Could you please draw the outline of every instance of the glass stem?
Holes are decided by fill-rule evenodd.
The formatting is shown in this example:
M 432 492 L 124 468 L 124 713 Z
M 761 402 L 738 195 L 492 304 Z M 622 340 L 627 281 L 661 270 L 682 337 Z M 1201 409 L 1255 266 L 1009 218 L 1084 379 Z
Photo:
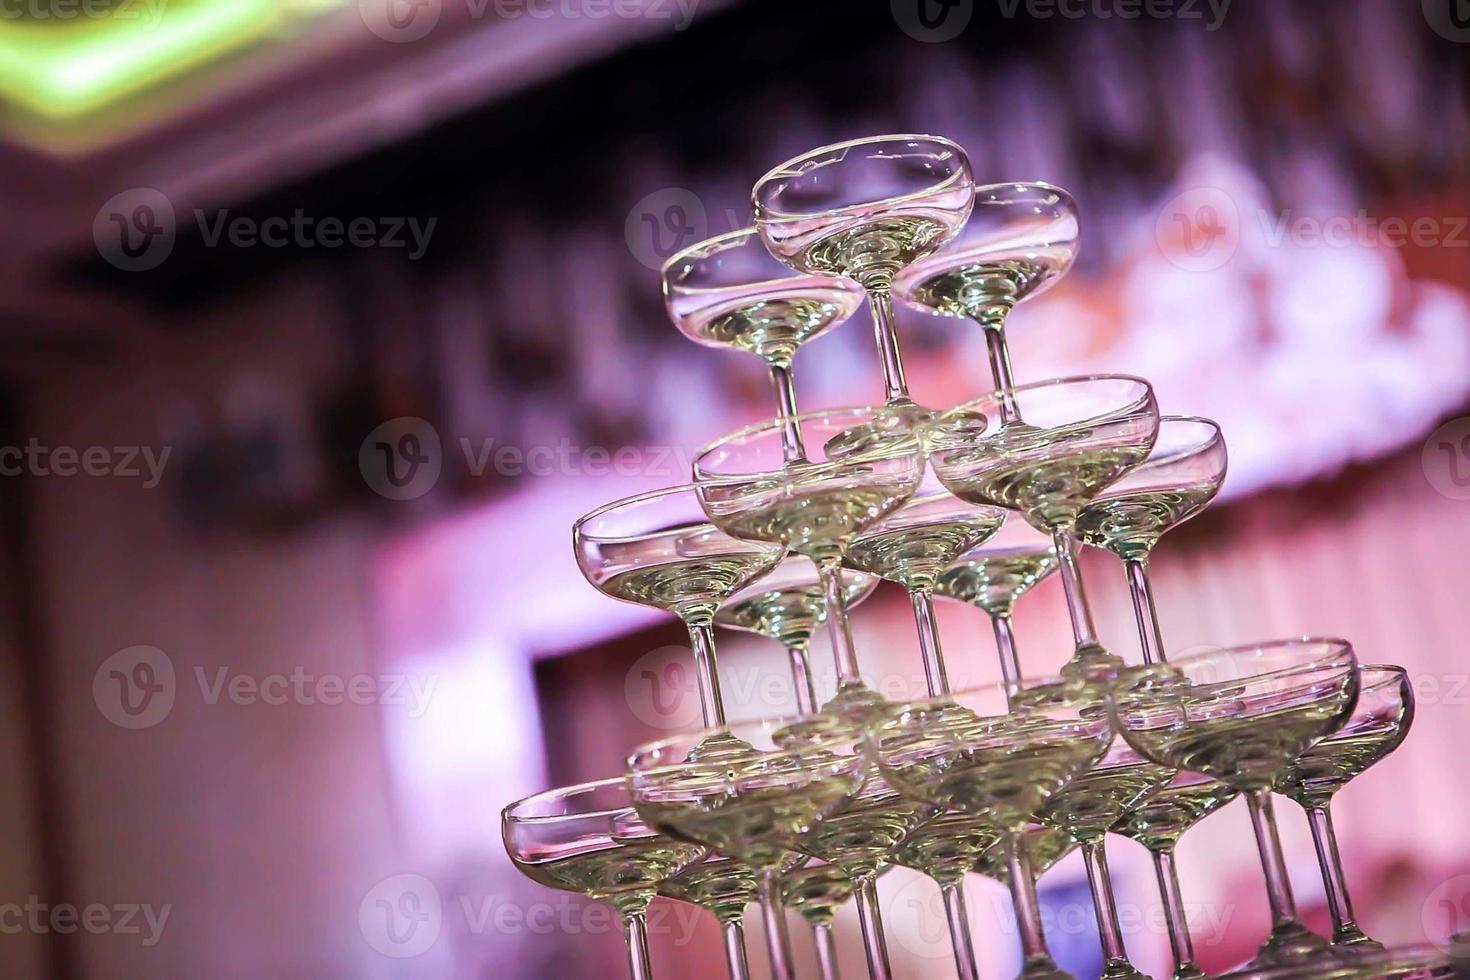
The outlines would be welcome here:
M 759 896 L 773 980 L 797 980 L 783 906 L 779 871 L 773 868 L 763 870 L 761 875 Z
M 1148 559 L 1146 555 L 1142 557 L 1126 559 L 1125 566 L 1138 628 L 1144 663 L 1151 664 L 1166 662 L 1164 647 L 1148 574 Z
M 959 980 L 979 980 L 979 974 L 974 952 L 963 888 L 963 879 L 940 883 L 957 971 Z
M 783 451 L 785 462 L 789 463 L 806 458 L 799 422 L 797 420 L 798 411 L 791 364 L 787 361 L 768 361 L 770 377 L 778 403 L 778 414 L 783 423 L 782 430 Z
M 813 933 L 821 980 L 840 980 L 836 944 L 831 921 L 818 923 L 813 923 Z
M 1093 900 L 1102 948 L 1108 966 L 1126 965 L 1128 960 L 1120 925 L 1103 840 L 1094 840 L 1081 845 L 1090 888 Z
M 868 300 L 884 376 L 887 405 L 911 402 L 904 373 L 889 288 L 886 283 L 881 286 L 868 286 Z
M 930 696 L 939 696 L 950 692 L 935 616 L 934 603 L 930 592 L 915 588 L 909 592 L 918 634 L 920 650 Z
M 787 646 L 790 667 L 798 714 L 804 716 L 817 712 L 817 706 L 813 680 L 811 673 L 807 641 L 801 641 Z
M 1370 941 L 1356 923 L 1331 817 L 1328 806 L 1306 807 L 1334 926 L 1333 942 L 1340 944 L 1362 943 Z
M 1009 696 L 1020 689 L 1021 672 L 1017 654 L 1011 617 L 1009 613 L 1002 615 L 991 615 L 991 620 L 1003 679 Z
M 646 918 L 644 911 L 626 913 L 623 917 L 623 923 L 628 953 L 631 980 L 651 980 L 652 974 L 649 956 Z
M 1297 925 L 1296 909 L 1276 824 L 1270 791 L 1266 788 L 1247 793 L 1247 800 L 1264 872 L 1271 911 L 1274 932 Z
M 883 928 L 876 884 L 876 875 L 868 875 L 854 880 L 854 900 L 858 910 L 865 951 L 871 980 L 890 980 L 892 974 Z
M 1175 963 L 1175 977 L 1200 975 L 1194 959 L 1195 955 L 1185 913 L 1175 860 L 1174 849 L 1170 848 L 1151 851 L 1156 876 L 1159 886 L 1170 943 Z
M 1052 959 L 1046 944 L 1034 879 L 1027 851 L 1021 833 L 1009 830 L 1003 837 L 1006 856 L 1008 884 L 1016 916 L 1025 968 L 1050 964 Z
M 1053 528 L 1052 537 L 1056 551 L 1075 642 L 1078 651 L 1097 647 L 1096 632 L 1085 593 L 1078 560 L 1078 550 L 1074 527 L 1071 523 Z
M 859 683 L 861 679 L 856 659 L 855 646 L 847 613 L 841 575 L 841 565 L 838 559 L 824 559 L 817 563 L 827 614 L 827 619 L 836 669 L 839 690 L 850 683 Z
M 993 382 L 996 390 L 1001 393 L 1000 413 L 1002 426 L 1020 421 L 1020 414 L 1013 395 L 1014 383 L 1007 342 L 1004 332 L 1005 312 L 982 316 L 978 320 L 984 331 Z
M 713 627 L 710 615 L 692 615 L 686 618 L 694 659 L 704 727 L 724 727 L 726 723 L 718 676 Z
M 743 926 L 740 916 L 721 920 L 728 971 L 730 980 L 749 980 L 749 971 L 745 950 Z

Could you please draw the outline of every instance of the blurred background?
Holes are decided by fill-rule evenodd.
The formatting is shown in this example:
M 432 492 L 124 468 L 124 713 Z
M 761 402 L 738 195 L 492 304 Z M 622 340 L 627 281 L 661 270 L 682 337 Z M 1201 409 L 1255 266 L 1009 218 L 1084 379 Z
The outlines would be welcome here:
M 1354 783 L 1334 808 L 1362 925 L 1385 942 L 1436 940 L 1470 924 L 1470 659 L 1464 619 L 1470 556 L 1470 196 L 1467 91 L 1470 15 L 1463 0 L 844 0 L 0 0 L 0 346 L 0 976 L 28 978 L 444 978 L 620 976 L 622 940 L 607 910 L 525 881 L 503 855 L 498 812 L 508 801 L 551 786 L 615 773 L 634 744 L 698 719 L 680 626 L 597 594 L 578 574 L 568 544 L 575 517 L 618 496 L 684 481 L 695 446 L 770 412 L 760 361 L 691 345 L 665 319 L 656 281 L 660 262 L 698 239 L 750 224 L 749 187 L 770 166 L 815 145 L 882 132 L 940 132 L 967 146 L 980 181 L 1045 179 L 1071 189 L 1083 210 L 1083 251 L 1070 277 L 1011 321 L 1019 380 L 1107 369 L 1149 376 L 1166 411 L 1218 418 L 1230 443 L 1231 474 L 1218 504 L 1165 541 L 1153 564 L 1170 649 L 1306 633 L 1349 636 L 1366 661 L 1407 665 L 1420 693 L 1419 719 L 1402 750 Z M 1179 865 L 1202 964 L 1218 970 L 1245 958 L 1269 923 L 1245 805 L 1236 802 L 1184 838 Z M 978 329 L 900 310 L 908 373 L 919 402 L 947 406 L 990 386 Z M 898 868 L 880 882 L 896 974 L 943 978 L 953 971 L 936 887 Z M 871 331 L 862 313 L 798 358 L 801 403 L 810 409 L 882 397 Z M 920 676 L 907 602 L 886 584 L 854 617 L 869 682 L 897 691 Z M 1109 843 L 1130 952 L 1146 971 L 1167 974 L 1167 943 L 1146 851 L 1123 838 Z M 1042 879 L 1058 958 L 1084 979 L 1099 971 L 1091 906 L 1075 856 Z M 787 708 L 781 650 L 734 634 L 721 638 L 723 684 L 735 717 Z M 652 927 L 654 968 L 664 976 L 719 976 L 720 936 L 710 917 L 660 901 Z M 1058 667 L 1071 649 L 1059 584 L 1049 580 L 1017 609 L 1021 658 L 1035 672 Z M 1017 940 L 999 885 L 973 878 L 969 904 L 988 976 L 1013 975 Z M 1131 659 L 1137 642 L 1119 565 L 1089 553 L 1084 562 L 1105 642 Z M 983 613 L 947 606 L 940 615 L 953 676 L 990 680 L 995 657 Z M 1284 800 L 1278 809 L 1300 908 L 1321 929 L 1326 905 L 1303 814 Z M 839 917 L 844 972 L 864 976 L 855 914 Z M 794 930 L 804 969 L 815 968 L 806 932 Z

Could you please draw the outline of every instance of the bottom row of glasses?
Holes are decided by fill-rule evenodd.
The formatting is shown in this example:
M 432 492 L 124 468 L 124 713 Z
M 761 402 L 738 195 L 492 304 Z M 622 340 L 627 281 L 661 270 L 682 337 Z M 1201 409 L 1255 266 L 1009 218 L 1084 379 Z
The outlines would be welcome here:
M 862 722 L 821 714 L 734 724 L 654 741 L 634 752 L 627 777 L 541 794 L 505 809 L 505 845 L 518 866 L 537 882 L 607 901 L 624 921 L 634 979 L 649 976 L 645 912 L 655 893 L 691 901 L 714 912 L 723 925 L 730 976 L 748 976 L 740 919 L 747 904 L 760 901 L 773 976 L 795 977 L 783 909 L 793 907 L 814 926 L 823 977 L 835 976 L 831 913 L 850 893 L 857 901 L 872 976 L 888 975 L 875 887 L 878 873 L 891 862 L 934 876 L 944 896 L 961 977 L 975 976 L 960 883 L 968 870 L 987 872 L 1010 888 L 1023 948 L 1022 978 L 1067 978 L 1047 953 L 1034 877 L 1077 843 L 1086 860 L 1110 978 L 1144 977 L 1128 964 L 1108 883 L 1103 837 L 1111 831 L 1135 838 L 1153 853 L 1180 978 L 1205 976 L 1193 961 L 1172 854 L 1183 831 L 1240 792 L 1251 805 L 1275 926 L 1259 957 L 1232 977 L 1403 978 L 1453 975 L 1444 960 L 1424 951 L 1386 952 L 1356 927 L 1341 872 L 1327 804 L 1341 786 L 1399 746 L 1412 719 L 1412 692 L 1400 667 L 1360 667 L 1345 641 L 1298 639 L 1216 651 L 1154 666 L 1118 682 L 1044 679 L 964 691 L 906 704 L 885 704 Z M 1273 788 L 1300 802 L 1310 814 L 1336 924 L 1332 946 L 1298 924 L 1270 811 Z

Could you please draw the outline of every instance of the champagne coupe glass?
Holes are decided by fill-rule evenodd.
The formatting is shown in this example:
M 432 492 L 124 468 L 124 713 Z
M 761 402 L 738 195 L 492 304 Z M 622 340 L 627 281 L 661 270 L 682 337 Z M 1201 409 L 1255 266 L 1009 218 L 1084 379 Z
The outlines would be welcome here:
M 1036 584 L 1056 570 L 1058 563 L 1051 539 L 1022 520 L 1007 520 L 993 537 L 965 554 L 938 578 L 935 594 L 974 605 L 986 612 L 992 623 L 1003 678 L 1013 689 L 1019 686 L 1021 675 L 1011 619 L 1016 601 Z
M 887 403 L 891 406 L 911 406 L 893 317 L 891 287 L 895 275 L 915 261 L 933 253 L 952 240 L 968 218 L 973 205 L 974 180 L 969 161 L 962 147 L 940 136 L 892 135 L 854 140 L 815 149 L 775 167 L 757 182 L 752 193 L 757 229 L 772 255 L 802 273 L 848 276 L 866 288 L 884 374 Z
M 1358 691 L 1357 661 L 1350 643 L 1341 639 L 1295 638 L 1208 651 L 1151 668 L 1147 679 L 1113 688 L 1108 704 L 1119 732 L 1140 755 L 1154 762 L 1216 778 L 1241 792 L 1248 801 L 1264 871 L 1273 924 L 1272 933 L 1248 969 L 1312 961 L 1327 945 L 1299 922 L 1272 813 L 1271 789 L 1310 748 L 1340 726 L 1351 714 Z
M 895 277 L 891 291 L 902 301 L 938 315 L 968 318 L 983 327 L 995 389 L 1000 392 L 1015 387 L 1004 329 L 1007 316 L 1014 305 L 1042 294 L 1067 273 L 1076 257 L 1079 241 L 1079 215 L 1075 200 L 1064 189 L 1042 182 L 1016 182 L 976 186 L 974 208 L 966 226 L 948 247 L 908 266 Z
M 821 980 L 839 980 L 837 951 L 833 929 L 833 920 L 837 909 L 851 897 L 854 889 L 854 881 L 844 870 L 836 866 L 819 862 L 814 863 L 784 876 L 782 882 L 784 901 L 787 907 L 795 910 L 812 927 Z
M 1181 770 L 1170 783 L 1124 815 L 1110 830 L 1133 839 L 1149 850 L 1163 901 L 1164 914 L 1175 964 L 1173 980 L 1203 980 L 1208 975 L 1196 964 L 1175 862 L 1175 848 L 1183 834 L 1205 817 L 1235 798 L 1237 790 L 1219 780 Z
M 863 301 L 865 290 L 855 281 L 839 276 L 806 273 L 793 275 L 789 267 L 774 259 L 753 227 L 734 231 L 696 244 L 667 260 L 661 274 L 666 309 L 676 326 L 687 338 L 706 346 L 732 348 L 756 354 L 766 361 L 777 400 L 777 414 L 784 419 L 793 419 L 797 412 L 791 361 L 798 347 L 846 321 Z M 785 432 L 787 458 L 797 460 L 803 453 L 800 431 L 793 423 Z
M 669 737 L 639 746 L 630 758 L 628 779 L 636 809 L 648 824 L 669 837 L 703 845 L 756 870 L 773 976 L 779 980 L 795 980 L 783 910 L 781 876 L 798 841 L 855 797 L 862 788 L 868 770 L 851 727 L 834 718 L 819 715 L 800 718 L 763 719 Z
M 857 905 L 871 980 L 888 980 L 891 974 L 876 887 L 877 876 L 888 866 L 890 852 L 910 831 L 933 815 L 934 808 L 896 793 L 877 772 L 869 772 L 862 790 L 849 804 L 829 817 L 799 842 L 801 849 L 846 873 L 853 883 L 852 894 Z
M 1147 459 L 1084 507 L 1077 520 L 1077 535 L 1085 544 L 1107 549 L 1124 561 L 1138 624 L 1144 661 L 1151 664 L 1166 659 L 1148 575 L 1148 557 L 1162 535 L 1200 513 L 1216 495 L 1226 475 L 1228 462 L 1226 445 L 1218 424 L 1205 418 L 1166 416 L 1160 420 L 1158 438 Z
M 758 887 L 754 870 L 738 861 L 713 856 L 687 867 L 678 874 L 664 880 L 659 887 L 659 895 L 699 906 L 712 913 L 721 925 L 730 980 L 749 980 L 749 971 L 744 944 L 743 917 L 746 907 L 757 900 Z
M 1143 379 L 1122 375 L 1098 375 L 1046 381 L 990 394 L 947 411 L 924 427 L 926 445 L 935 474 L 953 494 L 972 503 L 997 505 L 1019 511 L 1032 526 L 1051 535 L 1061 571 L 1076 648 L 1063 674 L 1091 680 L 1116 677 L 1123 662 L 1098 642 L 1077 561 L 1076 519 L 1083 506 L 1148 456 L 1158 432 L 1159 413 L 1152 389 Z M 1007 398 L 1026 422 L 1003 420 L 1001 406 Z
M 737 430 L 700 451 L 694 465 L 697 494 L 710 520 L 734 537 L 772 543 L 814 560 L 822 583 L 838 679 L 837 695 L 828 707 L 859 720 L 884 701 L 861 681 L 842 586 L 842 558 L 845 547 L 857 535 L 902 505 L 918 488 L 924 469 L 924 456 L 916 435 L 895 430 L 862 446 L 832 453 L 833 445 L 845 445 L 852 431 L 870 427 L 884 408 L 842 408 L 800 416 L 798 421 L 808 441 L 806 458 L 793 464 L 783 462 L 780 419 Z
M 613 906 L 623 922 L 632 978 L 646 980 L 652 976 L 648 957 L 646 911 L 660 884 L 706 854 L 704 847 L 673 839 L 653 831 L 635 811 L 626 779 L 615 778 L 547 791 L 510 804 L 502 811 L 502 833 L 507 852 L 518 869 L 530 879 L 551 888 L 583 894 Z
M 1117 739 L 1104 758 L 1057 793 L 1038 814 L 1046 822 L 1067 832 L 1083 852 L 1105 960 L 1104 980 L 1149 980 L 1128 961 L 1106 858 L 1105 837 L 1111 826 L 1130 809 L 1134 808 L 1174 777 L 1176 769 L 1142 759 L 1126 742 Z
M 574 552 L 582 573 L 599 591 L 626 601 L 655 607 L 677 614 L 687 626 L 695 661 L 703 716 L 707 725 L 722 725 L 724 717 L 717 670 L 713 618 L 722 600 L 776 566 L 786 550 L 768 542 L 754 542 L 733 537 L 708 522 L 694 487 L 681 485 L 616 501 L 581 517 L 573 527 Z
M 990 822 L 967 813 L 943 813 L 931 818 L 912 830 L 889 855 L 892 862 L 924 873 L 938 883 L 942 897 L 959 980 L 978 980 L 979 974 L 963 891 L 964 874 L 975 868 L 978 858 L 1000 840 L 1001 832 Z
M 1113 734 L 1105 711 L 1100 710 L 1095 697 L 1072 701 L 1065 683 L 1045 681 L 1026 687 L 1027 697 L 1012 710 L 1006 685 L 992 685 L 904 705 L 867 722 L 864 747 L 888 782 L 902 793 L 943 808 L 969 814 L 998 828 L 1006 849 L 1007 879 L 1020 928 L 1024 958 L 1022 977 L 1066 978 L 1046 950 L 1029 857 L 1022 838 L 1034 813 L 1067 784 L 1095 764 L 1106 752 Z
M 1353 913 L 1329 809 L 1333 796 L 1351 780 L 1395 750 L 1406 737 L 1415 713 L 1414 696 L 1406 670 L 1397 666 L 1362 666 L 1358 672 L 1359 697 L 1352 714 L 1337 732 L 1317 743 L 1288 769 L 1277 790 L 1302 806 L 1308 814 L 1334 924 L 1333 943 L 1345 945 L 1356 945 L 1383 950 L 1382 945 L 1368 938 L 1357 925 Z
M 808 651 L 811 636 L 827 617 L 822 584 L 812 563 L 803 557 L 790 556 L 771 572 L 725 600 L 716 615 L 716 623 L 729 628 L 757 633 L 780 642 L 788 653 L 798 713 L 810 714 L 818 710 Z M 849 608 L 870 597 L 880 579 L 856 571 L 842 570 L 841 577 L 844 607 Z
M 1001 526 L 1007 513 L 996 507 L 967 503 L 942 490 L 913 498 L 887 517 L 856 536 L 845 550 L 846 564 L 900 585 L 908 591 L 918 633 L 920 649 L 930 696 L 948 693 L 949 687 L 933 606 L 933 593 L 940 575 L 959 555 L 991 537 Z
M 1034 879 L 1038 880 L 1072 851 L 1076 847 L 1076 843 L 1067 831 L 1049 825 L 1032 823 L 1024 833 L 1022 843 L 1028 854 L 1030 869 Z M 978 856 L 972 869 L 976 872 L 1004 884 L 1008 884 L 1009 871 L 1005 848 L 1002 843 L 998 842 Z

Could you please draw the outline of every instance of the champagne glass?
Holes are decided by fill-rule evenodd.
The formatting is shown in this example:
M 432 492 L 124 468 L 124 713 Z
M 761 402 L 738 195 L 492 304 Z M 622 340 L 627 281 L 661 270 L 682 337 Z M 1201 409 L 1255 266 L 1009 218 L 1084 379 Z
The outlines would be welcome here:
M 854 140 L 815 149 L 775 167 L 755 184 L 752 194 L 757 229 L 773 257 L 804 273 L 846 276 L 859 282 L 867 292 L 890 406 L 911 406 L 893 317 L 891 288 L 894 277 L 911 263 L 933 253 L 952 240 L 969 217 L 973 204 L 974 181 L 969 161 L 962 147 L 940 136 L 892 135 Z
M 930 696 L 948 693 L 949 687 L 934 611 L 933 593 L 940 575 L 959 555 L 994 535 L 1006 517 L 1000 508 L 967 503 L 942 490 L 922 496 L 916 496 L 881 521 L 856 536 L 844 552 L 847 565 L 899 584 L 908 590 L 919 639 L 919 644 Z
M 952 244 L 941 251 L 913 263 L 896 275 L 891 291 L 902 301 L 940 316 L 970 318 L 983 328 L 995 390 L 1000 392 L 1015 387 L 1004 329 L 1007 315 L 1016 304 L 1042 294 L 1068 272 L 1075 258 L 1079 242 L 1079 215 L 1075 200 L 1064 189 L 1042 182 L 1015 182 L 977 186 L 971 218 Z
M 660 275 L 666 308 L 675 325 L 687 338 L 706 346 L 731 348 L 757 354 L 767 363 L 781 419 L 792 419 L 798 414 L 791 363 L 797 348 L 847 320 L 863 301 L 865 291 L 856 281 L 839 276 L 808 273 L 793 275 L 789 267 L 773 258 L 752 226 L 698 243 L 668 259 Z M 798 459 L 803 453 L 800 431 L 793 423 L 785 431 L 787 458 Z
M 1043 824 L 1032 823 L 1024 833 L 1022 843 L 1028 855 L 1030 869 L 1034 879 L 1038 880 L 1072 851 L 1077 845 L 1068 831 Z M 1004 846 L 998 842 L 978 856 L 972 870 L 1008 886 L 1009 869 Z
M 713 914 L 721 926 L 730 980 L 749 980 L 749 971 L 744 944 L 743 917 L 745 908 L 757 899 L 758 888 L 755 870 L 740 862 L 715 856 L 690 865 L 678 874 L 664 880 L 659 887 L 659 895 L 699 906 Z
M 1019 511 L 1030 525 L 1051 535 L 1065 590 L 1076 650 L 1063 673 L 1091 680 L 1116 677 L 1123 662 L 1098 642 L 1077 561 L 1076 521 L 1082 507 L 1148 456 L 1157 435 L 1160 416 L 1151 386 L 1142 379 L 1121 375 L 1099 375 L 1047 381 L 993 393 L 947 411 L 924 427 L 926 445 L 935 474 L 953 494 L 972 503 L 997 505 Z M 1007 421 L 1000 408 L 1006 398 L 1027 421 Z
M 679 616 L 687 626 L 695 661 L 703 716 L 707 725 L 723 724 L 724 713 L 717 672 L 713 618 L 722 600 L 775 567 L 786 551 L 775 544 L 735 538 L 707 522 L 694 487 L 681 485 L 613 502 L 580 518 L 573 527 L 574 552 L 582 573 L 599 590 L 618 599 L 663 609 Z
M 1036 584 L 1056 570 L 1058 563 L 1051 539 L 1022 520 L 1007 520 L 993 537 L 965 554 L 938 578 L 935 594 L 974 605 L 986 612 L 992 624 L 1003 678 L 1013 689 L 1019 686 L 1021 675 L 1011 619 L 1016 601 Z
M 1016 910 L 1024 954 L 1023 978 L 1066 978 L 1046 948 L 1024 834 L 1034 813 L 1072 780 L 1093 766 L 1105 753 L 1113 736 L 1106 712 L 1098 710 L 1096 699 L 1072 700 L 1066 683 L 1047 681 L 1030 686 L 1011 712 L 1010 692 L 1004 684 L 978 688 L 900 706 L 888 715 L 876 716 L 866 724 L 864 746 L 890 784 L 902 793 L 945 809 L 969 814 L 998 828 L 1006 851 L 1007 881 Z
M 669 838 L 651 830 L 633 807 L 626 779 L 615 778 L 551 790 L 510 804 L 502 811 L 502 833 L 507 852 L 518 869 L 530 879 L 551 888 L 583 894 L 611 905 L 621 918 L 628 948 L 630 972 L 634 980 L 648 980 L 652 975 L 648 957 L 646 911 L 660 884 L 706 854 L 702 846 Z
M 1133 839 L 1149 850 L 1163 901 L 1164 914 L 1175 964 L 1173 980 L 1203 980 L 1207 976 L 1195 961 L 1175 860 L 1175 848 L 1183 834 L 1205 817 L 1235 798 L 1238 790 L 1216 779 L 1181 770 L 1171 782 L 1120 818 L 1111 831 Z
M 1044 821 L 1067 832 L 1080 847 L 1084 858 L 1105 960 L 1104 980 L 1148 980 L 1147 976 L 1135 968 L 1128 959 L 1117 912 L 1105 850 L 1105 835 L 1115 822 L 1173 778 L 1175 769 L 1142 759 L 1127 743 L 1119 739 L 1110 748 L 1108 754 L 1089 770 L 1059 791 L 1038 814 Z
M 778 980 L 795 980 L 783 911 L 781 876 L 798 841 L 847 804 L 861 790 L 868 770 L 850 726 L 836 719 L 819 715 L 800 718 L 763 719 L 673 736 L 642 745 L 630 756 L 628 777 L 635 806 L 650 826 L 673 838 L 699 844 L 756 869 L 772 972 Z
M 854 880 L 842 868 L 819 862 L 814 863 L 786 875 L 782 878 L 783 898 L 787 907 L 795 910 L 812 927 L 821 980 L 839 980 L 837 951 L 833 930 L 833 920 L 837 909 L 851 897 L 854 889 Z
M 811 635 L 828 619 L 821 581 L 811 562 L 803 557 L 790 556 L 770 573 L 726 599 L 716 614 L 716 623 L 729 628 L 754 632 L 780 642 L 787 650 L 799 714 L 809 714 L 818 709 L 810 666 L 808 649 Z M 841 577 L 844 608 L 851 608 L 870 596 L 879 582 L 878 578 L 851 570 L 842 570 Z
M 1246 795 L 1256 833 L 1273 920 L 1271 935 L 1248 969 L 1313 961 L 1327 945 L 1299 922 L 1272 813 L 1271 789 L 1312 746 L 1343 724 L 1352 711 L 1358 692 L 1357 661 L 1350 643 L 1339 639 L 1299 638 L 1258 643 L 1206 652 L 1153 667 L 1148 679 L 1113 688 L 1109 703 L 1118 731 L 1139 754 L 1154 762 L 1218 779 Z
M 916 491 L 924 471 L 924 456 L 916 435 L 896 430 L 854 449 L 846 441 L 851 432 L 871 426 L 884 409 L 844 408 L 800 416 L 798 421 L 808 441 L 806 458 L 787 465 L 781 451 L 781 420 L 769 421 L 734 432 L 700 451 L 693 466 L 699 498 L 711 522 L 735 537 L 774 544 L 810 558 L 816 564 L 822 586 L 839 687 L 829 709 L 859 719 L 884 704 L 881 698 L 861 681 L 842 586 L 842 556 L 851 539 L 902 505 Z
M 1147 459 L 1084 507 L 1077 520 L 1077 534 L 1083 543 L 1109 550 L 1124 561 L 1135 611 L 1145 663 L 1156 663 L 1166 659 L 1148 574 L 1148 557 L 1162 535 L 1200 513 L 1214 499 L 1226 475 L 1228 462 L 1226 445 L 1218 424 L 1205 418 L 1165 416 L 1160 422 L 1157 440 Z
M 846 873 L 853 883 L 852 894 L 857 905 L 871 980 L 887 980 L 891 974 L 876 887 L 878 874 L 887 867 L 890 851 L 903 840 L 907 833 L 930 817 L 934 811 L 928 804 L 907 798 L 895 792 L 877 772 L 869 772 L 861 792 L 842 809 L 830 816 L 799 842 L 801 849 Z
M 1338 731 L 1314 745 L 1288 769 L 1277 790 L 1303 807 L 1308 814 L 1334 925 L 1333 943 L 1383 949 L 1382 945 L 1370 939 L 1355 922 L 1329 808 L 1333 796 L 1351 780 L 1395 750 L 1406 737 L 1414 716 L 1414 695 L 1405 669 L 1395 666 L 1363 666 L 1358 671 L 1359 698 L 1351 715 Z
M 890 856 L 891 862 L 925 873 L 938 884 L 942 897 L 958 975 L 963 980 L 978 980 L 979 974 L 963 891 L 964 874 L 975 868 L 978 858 L 1000 840 L 1001 832 L 991 823 L 968 813 L 942 813 L 917 826 L 895 847 Z

